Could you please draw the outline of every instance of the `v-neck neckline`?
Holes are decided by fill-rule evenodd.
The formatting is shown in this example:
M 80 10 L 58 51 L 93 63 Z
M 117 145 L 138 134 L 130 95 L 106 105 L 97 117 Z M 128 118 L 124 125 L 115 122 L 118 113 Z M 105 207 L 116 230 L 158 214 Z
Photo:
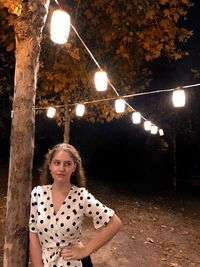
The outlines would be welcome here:
M 56 213 L 55 211 L 53 199 L 52 192 L 52 186 L 51 184 L 50 191 L 50 198 L 53 210 L 53 214 L 55 217 L 60 213 L 63 206 L 66 202 L 69 197 L 70 195 L 71 197 L 71 193 L 73 189 L 73 185 L 71 185 L 70 189 L 66 197 L 63 201 L 58 210 L 57 211 Z

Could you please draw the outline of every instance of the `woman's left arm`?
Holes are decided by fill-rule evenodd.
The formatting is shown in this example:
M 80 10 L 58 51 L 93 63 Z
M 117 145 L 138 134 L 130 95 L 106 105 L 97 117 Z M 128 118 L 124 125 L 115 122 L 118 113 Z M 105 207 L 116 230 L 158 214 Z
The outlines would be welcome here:
M 87 256 L 91 254 L 96 251 L 103 246 L 113 238 L 120 229 L 122 225 L 122 223 L 118 216 L 115 213 L 113 216 L 105 227 L 103 227 L 95 237 L 95 238 L 88 242 L 85 246 L 85 248 L 87 252 Z
M 74 245 L 65 247 L 61 252 L 61 256 L 65 258 L 66 260 L 75 259 L 81 259 L 90 255 L 94 252 L 96 251 L 110 241 L 120 229 L 122 225 L 122 223 L 118 216 L 115 213 L 113 216 L 105 227 L 102 227 L 95 237 L 85 245 L 79 244 L 81 245 Z

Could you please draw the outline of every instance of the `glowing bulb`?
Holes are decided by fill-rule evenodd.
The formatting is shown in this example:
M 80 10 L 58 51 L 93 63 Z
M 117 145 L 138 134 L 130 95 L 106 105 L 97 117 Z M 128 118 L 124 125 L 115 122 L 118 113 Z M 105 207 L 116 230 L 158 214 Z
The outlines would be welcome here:
M 58 9 L 53 12 L 51 20 L 51 28 L 50 33 L 52 41 L 56 42 L 54 43 L 62 44 L 66 43 L 68 38 L 70 27 L 70 17 L 68 13 L 61 9 Z
M 47 113 L 47 117 L 52 118 L 55 116 L 56 110 L 55 108 L 51 107 L 49 109 L 48 107 Z
M 76 115 L 80 117 L 83 116 L 83 115 L 85 111 L 85 105 L 82 104 L 78 104 L 76 107 Z
M 106 72 L 102 71 L 99 71 L 95 73 L 95 86 L 97 91 L 103 91 L 107 90 L 107 76 Z
M 146 131 L 150 131 L 151 129 L 151 121 L 144 121 L 144 128 Z
M 149 131 L 153 134 L 157 134 L 158 128 L 157 126 L 153 125 L 151 127 L 151 131 Z
M 181 107 L 185 106 L 185 94 L 184 90 L 180 89 L 178 89 L 174 91 L 173 92 L 172 98 L 174 107 Z
M 162 136 L 164 135 L 164 133 L 163 129 L 159 129 L 159 135 Z
M 140 124 L 141 120 L 141 114 L 138 112 L 133 112 L 132 116 L 132 120 L 134 124 Z
M 117 113 L 121 113 L 125 111 L 125 103 L 124 99 L 119 99 L 115 100 L 115 110 Z

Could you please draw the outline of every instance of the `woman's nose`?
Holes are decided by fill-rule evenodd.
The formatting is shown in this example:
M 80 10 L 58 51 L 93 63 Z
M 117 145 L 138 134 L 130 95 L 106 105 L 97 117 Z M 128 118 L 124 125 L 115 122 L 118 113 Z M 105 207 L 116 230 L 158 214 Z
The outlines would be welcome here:
M 59 169 L 63 171 L 64 169 L 65 171 L 65 164 L 60 164 L 59 167 Z

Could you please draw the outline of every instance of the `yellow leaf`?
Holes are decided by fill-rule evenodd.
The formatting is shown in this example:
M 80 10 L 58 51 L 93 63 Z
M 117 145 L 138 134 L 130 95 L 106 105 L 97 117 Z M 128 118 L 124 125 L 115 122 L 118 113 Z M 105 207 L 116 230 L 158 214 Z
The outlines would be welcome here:
M 152 56 L 148 55 L 146 55 L 145 58 L 147 62 L 152 60 L 153 59 Z
M 175 13 L 174 17 L 174 21 L 177 22 L 178 22 L 178 20 L 180 17 L 181 16 L 177 13 Z
M 15 15 L 20 16 L 22 11 L 22 6 L 20 5 L 18 6 L 14 9 L 13 14 L 17 14 Z
M 190 6 L 194 5 L 188 0 L 182 0 L 183 3 L 190 7 Z
M 163 6 L 164 5 L 170 1 L 168 0 L 160 0 L 160 2 Z
M 143 47 L 147 50 L 149 50 L 149 43 L 147 42 L 143 42 Z
M 181 59 L 182 57 L 182 55 L 178 53 L 174 53 L 174 55 L 173 55 L 175 60 Z
M 19 4 L 16 6 L 11 5 L 11 7 L 9 7 L 8 11 L 12 14 L 19 16 L 21 15 L 22 10 L 22 6 Z
M 164 9 L 164 11 L 163 12 L 165 17 L 169 17 L 169 19 L 171 14 L 169 9 Z
M 164 28 L 165 30 L 169 25 L 169 20 L 167 19 L 162 19 L 160 23 L 160 26 Z
M 146 17 L 147 19 L 151 19 L 152 20 L 155 15 L 155 11 L 152 9 L 153 10 L 148 10 L 146 14 Z
M 79 60 L 80 60 L 79 50 L 76 48 L 74 50 L 70 52 L 70 54 L 74 59 Z

